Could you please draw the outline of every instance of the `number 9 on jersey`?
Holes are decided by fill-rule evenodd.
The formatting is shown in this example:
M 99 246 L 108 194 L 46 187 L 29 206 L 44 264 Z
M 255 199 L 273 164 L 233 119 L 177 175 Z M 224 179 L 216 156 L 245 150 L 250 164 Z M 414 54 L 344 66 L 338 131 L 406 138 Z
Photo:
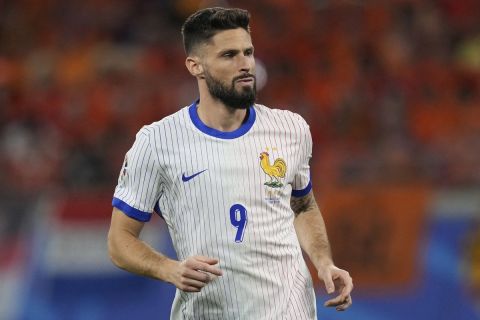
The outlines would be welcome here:
M 247 211 L 245 207 L 239 204 L 234 204 L 230 209 L 230 217 L 231 223 L 236 229 L 237 227 L 237 234 L 236 232 L 235 242 L 239 243 L 243 241 L 244 232 L 246 227 L 248 218 L 247 215 Z

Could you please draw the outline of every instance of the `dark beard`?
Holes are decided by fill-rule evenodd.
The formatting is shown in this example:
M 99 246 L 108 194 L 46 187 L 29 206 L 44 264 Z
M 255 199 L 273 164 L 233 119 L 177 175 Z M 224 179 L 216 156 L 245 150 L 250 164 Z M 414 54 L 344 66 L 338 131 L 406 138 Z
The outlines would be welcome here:
M 230 87 L 226 86 L 221 82 L 213 77 L 207 72 L 204 73 L 207 86 L 211 95 L 219 100 L 228 107 L 236 109 L 246 109 L 250 107 L 255 101 L 256 97 L 256 77 L 250 74 L 246 75 L 238 76 L 233 79 Z M 235 82 L 240 79 L 241 79 L 247 76 L 254 78 L 253 87 L 243 87 L 239 93 L 235 89 Z

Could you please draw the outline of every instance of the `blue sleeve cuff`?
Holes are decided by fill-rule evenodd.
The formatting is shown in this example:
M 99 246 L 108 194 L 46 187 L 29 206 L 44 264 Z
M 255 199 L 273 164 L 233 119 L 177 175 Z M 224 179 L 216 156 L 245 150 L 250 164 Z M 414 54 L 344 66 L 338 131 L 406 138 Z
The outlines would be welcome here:
M 114 197 L 112 201 L 112 206 L 120 210 L 128 216 L 136 220 L 143 222 L 148 222 L 151 218 L 151 213 L 141 211 L 132 207 L 123 201 L 119 199 Z
M 304 189 L 300 190 L 292 190 L 292 191 L 291 195 L 295 197 L 302 197 L 306 195 L 310 192 L 312 188 L 312 184 L 310 180 L 308 184 Z

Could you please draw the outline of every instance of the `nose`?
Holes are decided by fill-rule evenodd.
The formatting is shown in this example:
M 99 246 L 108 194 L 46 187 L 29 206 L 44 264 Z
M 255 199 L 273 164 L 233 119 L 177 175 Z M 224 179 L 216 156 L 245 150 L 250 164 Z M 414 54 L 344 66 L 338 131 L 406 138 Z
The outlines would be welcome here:
M 255 61 L 252 55 L 240 55 L 239 68 L 242 73 L 251 73 L 252 69 L 253 71 L 255 66 Z

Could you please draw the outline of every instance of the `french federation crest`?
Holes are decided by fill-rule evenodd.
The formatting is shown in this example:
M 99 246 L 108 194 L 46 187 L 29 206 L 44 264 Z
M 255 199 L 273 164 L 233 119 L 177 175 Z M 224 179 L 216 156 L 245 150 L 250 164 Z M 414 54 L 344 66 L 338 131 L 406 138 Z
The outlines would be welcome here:
M 286 162 L 281 158 L 274 159 L 273 164 L 270 163 L 269 153 L 265 151 L 260 153 L 260 165 L 265 174 L 271 179 L 263 184 L 271 188 L 282 188 L 284 185 L 282 181 L 286 174 L 287 168 Z

